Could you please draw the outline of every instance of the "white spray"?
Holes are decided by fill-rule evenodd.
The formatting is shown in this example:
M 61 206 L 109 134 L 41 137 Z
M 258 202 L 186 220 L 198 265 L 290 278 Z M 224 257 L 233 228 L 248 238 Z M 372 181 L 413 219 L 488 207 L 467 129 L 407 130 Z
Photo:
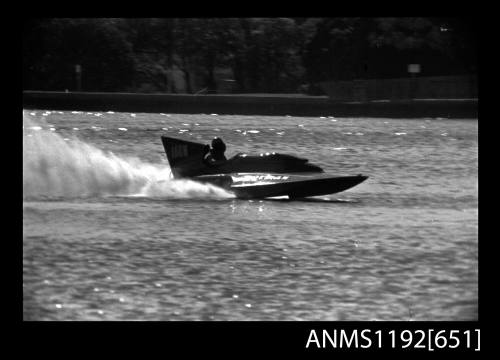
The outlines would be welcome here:
M 134 158 L 124 158 L 117 156 L 110 152 L 105 152 L 74 137 L 67 141 L 40 121 L 35 121 L 23 113 L 23 198 L 56 197 L 117 196 L 142 196 L 176 198 L 191 198 L 196 197 L 223 198 L 232 197 L 231 194 L 219 188 L 186 180 L 172 180 L 170 168 L 163 165 L 148 164 Z

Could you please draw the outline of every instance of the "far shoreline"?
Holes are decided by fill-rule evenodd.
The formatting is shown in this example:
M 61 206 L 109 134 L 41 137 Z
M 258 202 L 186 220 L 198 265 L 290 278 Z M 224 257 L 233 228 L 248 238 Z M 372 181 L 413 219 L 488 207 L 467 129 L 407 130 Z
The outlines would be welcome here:
M 312 96 L 301 94 L 213 94 L 194 95 L 190 94 L 135 93 L 86 92 L 41 91 L 23 91 L 23 108 L 29 109 L 103 111 L 141 112 L 150 113 L 183 113 L 187 114 L 212 113 L 223 115 L 265 115 L 365 117 L 403 118 L 420 118 L 424 117 L 439 118 L 478 119 L 478 99 L 424 99 L 402 100 L 378 100 L 362 102 L 334 102 L 327 96 Z

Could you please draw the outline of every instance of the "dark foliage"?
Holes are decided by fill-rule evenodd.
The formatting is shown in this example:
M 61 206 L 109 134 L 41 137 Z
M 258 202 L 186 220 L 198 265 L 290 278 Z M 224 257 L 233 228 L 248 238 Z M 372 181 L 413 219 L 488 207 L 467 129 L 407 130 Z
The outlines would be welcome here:
M 236 85 L 233 91 L 246 92 L 315 92 L 319 81 L 408 77 L 407 65 L 411 63 L 421 64 L 422 76 L 469 74 L 477 72 L 476 23 L 470 19 L 444 18 L 284 18 L 126 19 L 28 19 L 24 21 L 23 42 L 23 88 L 33 90 L 77 90 L 75 65 L 82 67 L 81 86 L 84 91 L 113 91 L 168 92 L 167 74 L 174 66 L 183 73 L 186 80 L 196 78 L 209 91 L 217 91 L 216 76 L 217 69 L 230 69 Z M 195 92 L 188 81 L 187 92 Z

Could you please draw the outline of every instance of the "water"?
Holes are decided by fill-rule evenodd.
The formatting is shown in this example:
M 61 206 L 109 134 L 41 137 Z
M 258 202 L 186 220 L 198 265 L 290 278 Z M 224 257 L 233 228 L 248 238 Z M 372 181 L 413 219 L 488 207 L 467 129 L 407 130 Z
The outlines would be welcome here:
M 23 110 L 23 314 L 25 320 L 476 320 L 478 316 L 478 120 L 430 119 L 384 119 L 317 117 L 196 115 Z M 369 174 L 369 180 L 347 191 L 309 201 L 267 200 L 239 200 L 220 189 L 187 181 L 172 180 L 160 139 L 161 133 L 208 142 L 213 136 L 222 136 L 228 147 L 227 156 L 240 152 L 257 153 L 274 151 L 302 156 L 323 167 L 328 174 Z

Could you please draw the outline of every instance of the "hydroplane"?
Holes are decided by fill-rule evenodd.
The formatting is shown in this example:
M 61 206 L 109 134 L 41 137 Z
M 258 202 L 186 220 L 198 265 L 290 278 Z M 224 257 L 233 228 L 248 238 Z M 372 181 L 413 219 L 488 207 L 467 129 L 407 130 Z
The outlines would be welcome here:
M 270 198 L 286 196 L 290 199 L 296 199 L 337 193 L 351 188 L 365 181 L 369 177 L 361 174 L 346 176 L 335 176 L 324 174 L 324 170 L 320 166 L 309 163 L 308 159 L 273 152 L 256 155 L 249 155 L 245 153 L 239 153 L 228 159 L 216 160 L 210 158 L 211 149 L 209 145 L 161 135 L 162 142 L 174 179 L 187 179 L 206 184 L 211 184 L 222 188 L 234 194 L 237 198 L 250 199 Z

